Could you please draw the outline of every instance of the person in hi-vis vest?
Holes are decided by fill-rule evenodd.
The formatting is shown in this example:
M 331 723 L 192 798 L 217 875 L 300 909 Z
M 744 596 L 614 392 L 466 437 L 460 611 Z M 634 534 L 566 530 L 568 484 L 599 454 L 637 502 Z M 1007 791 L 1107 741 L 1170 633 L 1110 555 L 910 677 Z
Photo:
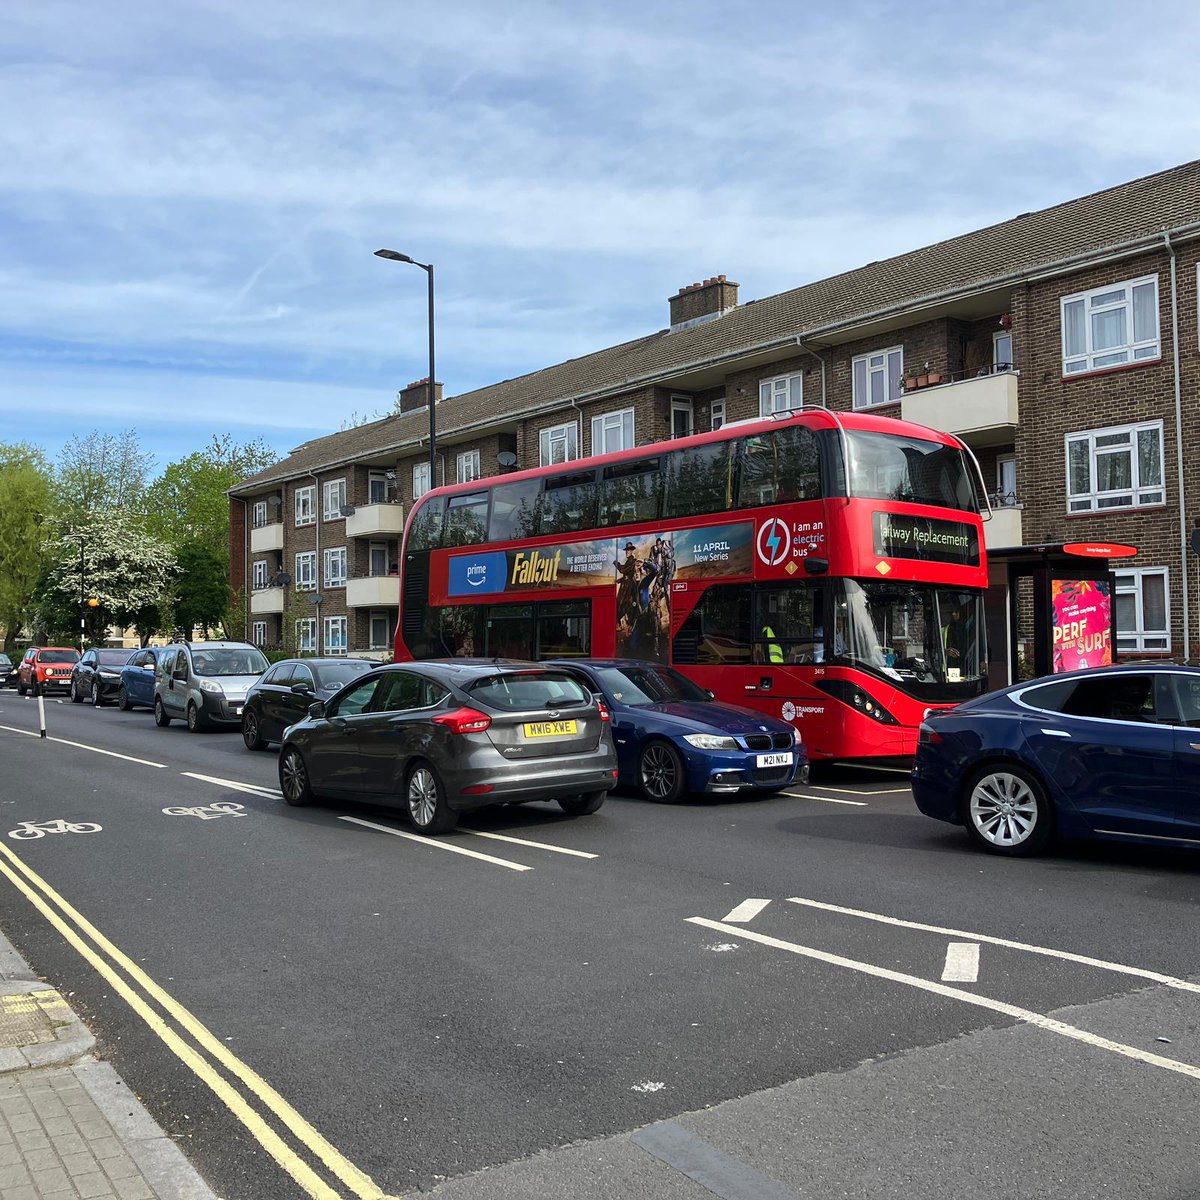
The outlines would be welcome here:
M 762 639 L 766 644 L 766 661 L 772 664 L 784 664 L 784 656 L 782 648 L 776 640 L 776 635 L 771 625 L 764 625 L 761 632 Z

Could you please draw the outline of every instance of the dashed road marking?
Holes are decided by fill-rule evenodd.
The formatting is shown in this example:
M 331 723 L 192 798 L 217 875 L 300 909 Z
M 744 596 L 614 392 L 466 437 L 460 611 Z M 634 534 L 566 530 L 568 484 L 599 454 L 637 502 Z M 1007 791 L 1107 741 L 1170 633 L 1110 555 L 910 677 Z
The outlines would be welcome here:
M 595 859 L 599 857 L 597 854 L 520 838 L 514 836 L 476 830 L 465 829 L 461 831 L 482 838 L 491 839 L 586 859 Z
M 821 801 L 823 802 L 844 805 L 865 807 L 869 806 L 866 802 L 842 799 L 833 797 L 815 795 L 790 791 L 785 791 L 783 794 L 797 798 Z
M 947 948 L 942 976 L 942 981 L 953 982 L 974 982 L 978 981 L 980 947 L 978 943 L 970 942 L 951 942 Z
M 816 909 L 869 920 L 884 924 L 995 945 L 1072 962 L 1087 966 L 1147 979 L 1178 990 L 1200 993 L 1200 984 L 1158 972 L 1052 948 L 1028 944 L 996 936 L 917 922 L 800 897 L 788 897 L 788 902 Z
M 898 789 L 859 789 L 831 787 L 809 783 L 806 786 L 813 790 L 820 792 L 834 792 L 844 795 L 871 796 L 901 794 L 908 795 L 912 790 L 908 788 Z
M 168 764 L 151 761 L 58 737 L 49 736 L 43 740 L 66 745 L 123 760 L 158 769 L 165 769 Z M 0 725 L 0 730 L 21 734 L 41 739 L 39 731 L 33 731 L 5 725 Z
M 199 773 L 185 771 L 179 773 L 185 777 L 254 795 L 276 799 L 282 798 L 282 793 L 278 790 L 259 785 L 249 784 L 220 777 L 214 777 Z
M 746 928 L 736 928 L 705 918 L 686 918 L 688 923 L 735 936 L 807 958 L 906 986 L 1004 1015 L 1075 1041 L 1200 1081 L 1200 1067 L 1148 1052 L 1140 1048 L 1111 1040 L 1029 1009 L 901 972 L 765 935 Z
M 381 832 L 413 841 L 428 847 L 445 850 L 509 869 L 522 872 L 532 870 L 529 866 L 474 851 L 450 842 L 407 832 L 360 818 L 341 814 L 338 819 Z
M 737 906 L 727 914 L 724 920 L 731 923 L 739 923 L 748 922 L 758 915 L 772 902 L 767 899 L 747 899 Z

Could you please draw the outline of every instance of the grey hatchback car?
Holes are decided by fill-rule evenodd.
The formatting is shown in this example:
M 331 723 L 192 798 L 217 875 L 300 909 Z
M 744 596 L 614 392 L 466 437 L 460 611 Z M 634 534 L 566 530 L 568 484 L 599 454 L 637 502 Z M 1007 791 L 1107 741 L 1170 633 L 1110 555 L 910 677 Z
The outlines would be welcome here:
M 440 833 L 453 828 L 462 812 L 494 805 L 554 800 L 570 816 L 596 812 L 616 780 L 616 761 L 607 707 L 567 671 L 535 665 L 426 661 L 379 668 L 310 708 L 308 717 L 285 730 L 279 762 L 280 788 L 287 803 L 300 806 L 322 796 L 402 806 L 419 832 Z
M 226 641 L 192 642 L 167 646 L 159 656 L 156 666 L 153 704 L 155 721 L 159 727 L 166 727 L 175 719 L 184 719 L 189 730 L 195 733 L 211 726 L 240 728 L 242 711 L 248 689 L 268 667 L 267 660 L 260 650 L 247 643 Z

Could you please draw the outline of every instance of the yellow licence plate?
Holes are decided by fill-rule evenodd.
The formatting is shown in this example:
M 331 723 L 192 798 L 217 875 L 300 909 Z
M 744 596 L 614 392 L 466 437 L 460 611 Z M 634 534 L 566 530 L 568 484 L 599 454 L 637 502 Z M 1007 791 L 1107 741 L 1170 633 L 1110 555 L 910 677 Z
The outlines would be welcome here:
M 577 723 L 575 719 L 570 720 L 534 723 L 524 723 L 523 728 L 525 736 L 531 738 L 571 735 L 577 733 Z

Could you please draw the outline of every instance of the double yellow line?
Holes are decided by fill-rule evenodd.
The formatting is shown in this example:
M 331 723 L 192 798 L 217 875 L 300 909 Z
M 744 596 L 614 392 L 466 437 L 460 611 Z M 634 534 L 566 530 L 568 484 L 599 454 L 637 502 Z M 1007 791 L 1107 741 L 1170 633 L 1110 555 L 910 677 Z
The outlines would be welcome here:
M 172 1053 L 202 1081 L 287 1173 L 313 1200 L 345 1200 L 345 1193 L 330 1185 L 277 1131 L 231 1080 L 217 1070 L 218 1065 L 256 1099 L 312 1156 L 358 1200 L 390 1200 L 374 1182 L 331 1145 L 284 1098 L 99 931 L 43 879 L 6 846 L 0 843 L 0 871 L 108 982 Z

